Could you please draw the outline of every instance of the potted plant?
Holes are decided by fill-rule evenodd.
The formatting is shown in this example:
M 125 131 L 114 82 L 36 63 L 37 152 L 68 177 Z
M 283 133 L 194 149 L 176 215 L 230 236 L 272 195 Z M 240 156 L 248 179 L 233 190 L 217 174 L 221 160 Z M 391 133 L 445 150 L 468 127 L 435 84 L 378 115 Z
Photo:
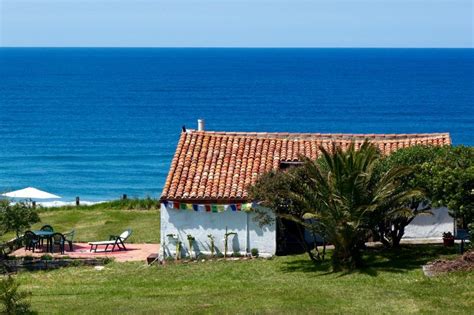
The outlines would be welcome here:
M 454 246 L 454 241 L 455 239 L 452 233 L 450 232 L 444 232 L 443 235 L 443 242 L 444 246 L 449 247 Z
M 251 255 L 253 258 L 257 258 L 259 255 L 259 250 L 256 248 L 252 248 L 251 251 Z

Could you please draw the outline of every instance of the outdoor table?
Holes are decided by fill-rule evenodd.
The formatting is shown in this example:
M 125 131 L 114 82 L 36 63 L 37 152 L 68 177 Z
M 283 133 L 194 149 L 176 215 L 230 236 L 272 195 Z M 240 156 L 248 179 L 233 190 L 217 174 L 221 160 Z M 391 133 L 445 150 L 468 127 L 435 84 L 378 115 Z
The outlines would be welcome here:
M 33 232 L 33 233 L 42 239 L 46 239 L 47 241 L 47 251 L 53 253 L 53 246 L 52 235 L 56 232 L 40 230 L 36 230 L 31 232 Z

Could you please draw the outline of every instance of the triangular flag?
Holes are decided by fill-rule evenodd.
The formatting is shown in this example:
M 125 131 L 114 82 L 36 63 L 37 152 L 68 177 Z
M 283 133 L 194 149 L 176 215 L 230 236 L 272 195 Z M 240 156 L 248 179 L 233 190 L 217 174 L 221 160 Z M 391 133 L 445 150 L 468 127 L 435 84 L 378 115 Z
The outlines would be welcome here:
M 242 210 L 247 212 L 250 211 L 251 211 L 252 205 L 251 203 L 246 203 L 242 205 Z

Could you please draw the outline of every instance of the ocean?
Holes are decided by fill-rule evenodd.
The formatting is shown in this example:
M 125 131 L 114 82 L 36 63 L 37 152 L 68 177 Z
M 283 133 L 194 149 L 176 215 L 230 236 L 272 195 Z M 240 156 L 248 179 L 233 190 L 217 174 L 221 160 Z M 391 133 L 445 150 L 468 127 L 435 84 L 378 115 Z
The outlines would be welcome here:
M 474 145 L 474 49 L 145 49 L 45 48 L 0 48 L 0 192 L 32 186 L 62 196 L 66 202 L 78 196 L 89 201 L 116 199 L 125 194 L 131 197 L 159 197 L 183 125 L 195 129 L 199 118 L 205 119 L 207 130 L 245 131 L 392 133 L 450 132 L 454 144 Z

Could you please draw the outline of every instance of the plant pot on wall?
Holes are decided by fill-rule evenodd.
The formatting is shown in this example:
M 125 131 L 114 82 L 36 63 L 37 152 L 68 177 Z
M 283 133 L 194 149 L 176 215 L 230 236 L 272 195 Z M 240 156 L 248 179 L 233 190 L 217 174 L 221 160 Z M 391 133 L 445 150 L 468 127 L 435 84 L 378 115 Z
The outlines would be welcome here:
M 450 232 L 446 232 L 444 233 L 443 234 L 443 242 L 444 246 L 449 247 L 455 246 L 454 245 L 454 241 L 455 239 L 452 233 Z
M 454 239 L 455 241 L 454 237 L 450 237 L 452 238 L 443 238 L 443 242 L 444 246 L 449 247 L 455 246 L 454 245 Z

